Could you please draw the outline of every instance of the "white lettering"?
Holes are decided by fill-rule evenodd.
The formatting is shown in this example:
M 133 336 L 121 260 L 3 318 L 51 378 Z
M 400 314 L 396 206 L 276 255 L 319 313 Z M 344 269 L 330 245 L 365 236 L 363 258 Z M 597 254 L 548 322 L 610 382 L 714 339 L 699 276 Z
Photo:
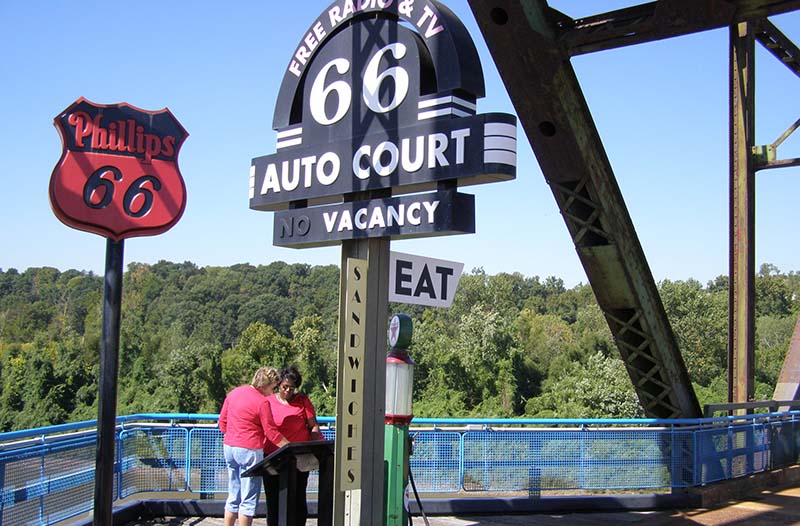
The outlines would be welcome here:
M 370 229 L 377 228 L 375 227 L 385 228 L 386 224 L 384 218 L 383 209 L 380 207 L 376 207 L 372 212 L 368 227 Z
M 382 142 L 373 148 L 369 145 L 362 145 L 356 150 L 352 162 L 352 168 L 354 176 L 364 181 L 374 174 L 384 177 L 396 173 L 399 166 L 405 173 L 412 173 L 421 169 L 427 160 L 427 168 L 432 169 L 440 167 L 463 164 L 465 159 L 466 140 L 470 135 L 469 128 L 452 130 L 449 139 L 446 134 L 440 133 L 401 139 L 399 148 L 396 143 L 389 141 Z
M 304 41 L 309 50 L 309 54 L 316 48 L 319 42 L 315 39 L 314 35 L 310 32 L 309 32 L 304 39 Z
M 326 152 L 321 156 L 317 165 L 316 176 L 318 181 L 323 185 L 327 186 L 333 184 L 338 178 L 340 172 L 341 164 L 339 157 L 333 152 Z M 326 172 L 326 166 L 330 164 L 330 170 Z
M 370 155 L 371 149 L 369 145 L 362 145 L 354 154 L 352 166 L 354 175 L 360 179 L 364 180 L 369 178 L 370 174 L 369 167 L 364 168 L 361 163 L 362 158 Z
M 355 214 L 354 221 L 355 226 L 360 230 L 365 230 L 367 227 L 366 219 L 368 212 L 368 208 L 362 208 L 357 210 Z
M 338 214 L 338 211 L 333 211 L 332 213 L 326 212 L 323 213 L 323 217 L 325 225 L 326 230 L 329 234 L 333 231 Z
M 304 169 L 303 174 L 304 187 L 309 188 L 312 183 L 313 167 L 316 162 L 316 156 L 311 156 L 302 158 L 301 163 Z
M 323 212 L 323 220 L 326 233 L 332 233 L 335 229 L 339 232 L 357 230 L 366 231 L 376 229 L 382 229 L 393 226 L 402 226 L 408 224 L 418 226 L 424 222 L 431 225 L 435 224 L 435 217 L 440 201 L 429 201 L 413 202 L 407 206 L 403 204 L 383 206 L 379 205 L 373 207 L 366 206 L 353 211 L 346 209 Z
M 313 31 L 318 41 L 319 41 L 323 40 L 326 35 L 326 33 L 322 24 L 320 20 L 319 22 L 319 19 L 313 27 Z
M 300 46 L 296 52 L 295 57 L 300 64 L 304 65 L 307 63 L 307 59 L 312 55 L 304 46 Z
M 447 135 L 440 133 L 429 136 L 428 147 L 428 168 L 432 169 L 437 166 L 449 166 L 449 163 L 444 155 L 444 151 L 447 149 L 448 143 Z
M 422 204 L 426 211 L 428 215 L 428 223 L 432 225 L 435 221 L 435 212 L 441 202 L 437 200 L 432 202 L 424 201 Z
M 421 213 L 420 215 L 421 206 L 419 202 L 415 202 L 408 206 L 407 213 L 407 218 L 409 223 L 416 226 L 421 224 Z
M 266 173 L 261 189 L 260 194 L 263 195 L 267 194 L 270 190 L 274 192 L 280 192 L 280 185 L 276 167 L 274 163 L 270 163 L 267 167 Z
M 436 26 L 438 19 L 432 10 L 427 6 L 423 6 L 423 15 L 417 23 L 417 27 L 421 28 L 427 18 L 431 19 L 425 32 L 425 38 L 430 38 L 434 36 L 445 29 L 443 26 Z
M 432 170 L 437 168 L 465 164 L 470 128 L 452 130 L 449 134 L 441 133 L 402 138 L 398 141 L 383 141 L 374 145 L 364 144 L 357 148 L 351 162 L 352 176 L 359 180 L 366 181 L 371 177 L 385 177 L 400 174 L 411 174 L 424 168 Z M 260 195 L 265 195 L 271 192 L 295 192 L 301 188 L 310 189 L 320 186 L 331 186 L 337 182 L 341 173 L 341 160 L 336 152 L 330 151 L 318 156 L 312 155 L 287 159 L 267 164 L 260 186 Z M 391 221 L 391 217 L 386 217 L 386 221 Z
M 464 164 L 464 146 L 465 138 L 470 136 L 470 131 L 467 127 L 467 129 L 456 130 L 452 131 L 450 137 L 456 141 L 456 159 L 455 164 Z
M 341 219 L 339 224 L 338 231 L 341 232 L 345 230 L 349 230 L 352 231 L 353 229 L 352 219 L 349 211 L 343 209 Z
M 355 13 L 355 9 L 352 0 L 345 0 L 343 13 L 342 14 L 342 18 L 346 18 L 353 15 Z
M 380 144 L 376 148 L 373 157 L 373 167 L 378 175 L 383 176 L 387 176 L 393 173 L 397 168 L 399 160 L 398 149 L 396 145 L 387 141 Z M 389 153 L 389 164 L 384 165 L 381 160 L 384 153 Z
M 409 19 L 411 18 L 414 9 L 413 5 L 415 0 L 402 0 L 398 6 L 398 10 L 401 15 Z
M 400 204 L 399 208 L 389 207 L 389 220 L 388 222 L 389 226 L 397 225 L 402 227 L 405 223 L 405 204 Z
M 295 190 L 298 186 L 300 181 L 300 159 L 294 159 L 292 163 L 292 169 L 290 174 L 288 167 L 288 161 L 283 161 L 281 182 L 282 188 L 287 191 Z
M 330 9 L 328 14 L 329 16 L 330 27 L 334 27 L 338 24 L 343 21 L 344 17 L 341 14 L 341 9 L 337 6 L 335 6 Z
M 401 164 L 403 170 L 410 173 L 415 172 L 421 168 L 424 161 L 424 146 L 425 136 L 419 136 L 415 138 L 415 154 L 413 162 L 410 158 L 411 148 L 411 138 L 404 138 L 401 142 L 402 157 Z

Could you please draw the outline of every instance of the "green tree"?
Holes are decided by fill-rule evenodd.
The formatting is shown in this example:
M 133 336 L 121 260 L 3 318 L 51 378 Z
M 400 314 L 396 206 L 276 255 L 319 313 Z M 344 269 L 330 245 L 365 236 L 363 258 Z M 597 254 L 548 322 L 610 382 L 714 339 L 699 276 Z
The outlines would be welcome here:
M 526 408 L 526 415 L 536 418 L 606 418 L 610 416 L 621 418 L 642 418 L 644 414 L 620 358 L 607 356 L 599 352 L 591 355 L 585 364 L 576 362 L 569 368 L 563 370 L 559 376 L 548 377 L 544 385 L 544 390 L 541 396 L 528 401 Z
M 706 291 L 696 280 L 674 282 L 667 280 L 660 284 L 660 290 L 665 309 L 676 335 L 680 349 L 691 379 L 702 385 L 708 385 L 715 378 L 721 375 L 726 375 L 727 367 L 727 316 L 728 302 L 727 293 Z
M 223 352 L 221 362 L 223 383 L 227 391 L 239 385 L 249 383 L 255 371 L 259 368 L 265 366 L 279 367 L 292 362 L 291 349 L 291 342 L 272 327 L 260 322 L 255 322 L 245 329 L 239 342 L 233 347 Z
M 757 319 L 756 328 L 756 335 L 755 358 L 754 362 L 756 379 L 768 385 L 775 386 L 785 358 L 793 332 L 798 320 L 795 316 L 778 317 L 774 316 L 762 316 Z M 772 398 L 771 391 L 766 398 Z

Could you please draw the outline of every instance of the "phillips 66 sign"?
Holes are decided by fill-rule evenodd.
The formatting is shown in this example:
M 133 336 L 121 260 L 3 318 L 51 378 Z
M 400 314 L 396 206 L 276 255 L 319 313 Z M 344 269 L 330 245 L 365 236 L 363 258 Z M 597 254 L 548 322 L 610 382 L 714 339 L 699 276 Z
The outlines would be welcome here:
M 502 113 L 477 114 L 476 100 L 484 96 L 483 75 L 477 51 L 465 27 L 449 9 L 435 0 L 336 0 L 316 18 L 301 39 L 286 68 L 274 113 L 273 127 L 277 132 L 276 153 L 252 159 L 250 174 L 250 209 L 276 212 L 272 243 L 279 246 L 306 247 L 336 244 L 342 240 L 369 237 L 405 238 L 475 232 L 474 196 L 456 191 L 461 186 L 515 179 L 516 169 L 516 117 Z
M 51 176 L 49 193 L 53 212 L 62 222 L 74 228 L 98 234 L 118 241 L 130 237 L 160 234 L 175 225 L 183 213 L 186 203 L 186 187 L 177 163 L 179 151 L 188 134 L 168 109 L 153 111 L 142 110 L 126 103 L 102 105 L 80 98 L 56 117 L 54 123 L 60 134 L 63 145 L 62 155 Z

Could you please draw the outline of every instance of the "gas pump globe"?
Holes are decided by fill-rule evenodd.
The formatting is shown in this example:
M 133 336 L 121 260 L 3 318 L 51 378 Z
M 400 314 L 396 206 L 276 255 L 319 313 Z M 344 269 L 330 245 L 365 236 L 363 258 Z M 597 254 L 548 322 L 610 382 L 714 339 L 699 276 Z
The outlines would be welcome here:
M 407 349 L 411 342 L 412 330 L 412 321 L 410 317 L 404 314 L 397 314 L 391 318 L 388 331 L 388 341 L 390 349 L 386 359 L 386 387 L 385 424 L 400 425 L 408 425 L 412 419 L 413 370 L 415 363 L 409 356 Z

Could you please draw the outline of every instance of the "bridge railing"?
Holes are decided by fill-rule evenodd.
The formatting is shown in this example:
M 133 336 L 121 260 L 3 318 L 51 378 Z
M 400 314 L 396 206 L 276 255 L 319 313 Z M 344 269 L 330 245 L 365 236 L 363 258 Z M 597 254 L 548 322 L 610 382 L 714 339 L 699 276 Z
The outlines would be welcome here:
M 585 494 L 645 490 L 663 492 L 702 485 L 798 463 L 800 459 L 800 411 L 681 420 L 627 419 L 567 420 L 515 419 L 415 419 L 410 432 L 414 445 L 410 468 L 419 493 L 486 495 L 498 492 L 519 492 L 533 498 L 557 492 Z M 96 444 L 96 420 L 0 434 L 0 526 L 59 524 L 93 509 Z M 222 436 L 216 426 L 217 414 L 139 414 L 118 418 L 113 493 L 115 500 L 150 492 L 187 493 L 186 498 L 209 497 L 227 491 L 227 476 L 222 453 Z M 333 417 L 319 417 L 326 439 L 335 437 Z M 308 489 L 316 491 L 318 479 L 313 472 Z

